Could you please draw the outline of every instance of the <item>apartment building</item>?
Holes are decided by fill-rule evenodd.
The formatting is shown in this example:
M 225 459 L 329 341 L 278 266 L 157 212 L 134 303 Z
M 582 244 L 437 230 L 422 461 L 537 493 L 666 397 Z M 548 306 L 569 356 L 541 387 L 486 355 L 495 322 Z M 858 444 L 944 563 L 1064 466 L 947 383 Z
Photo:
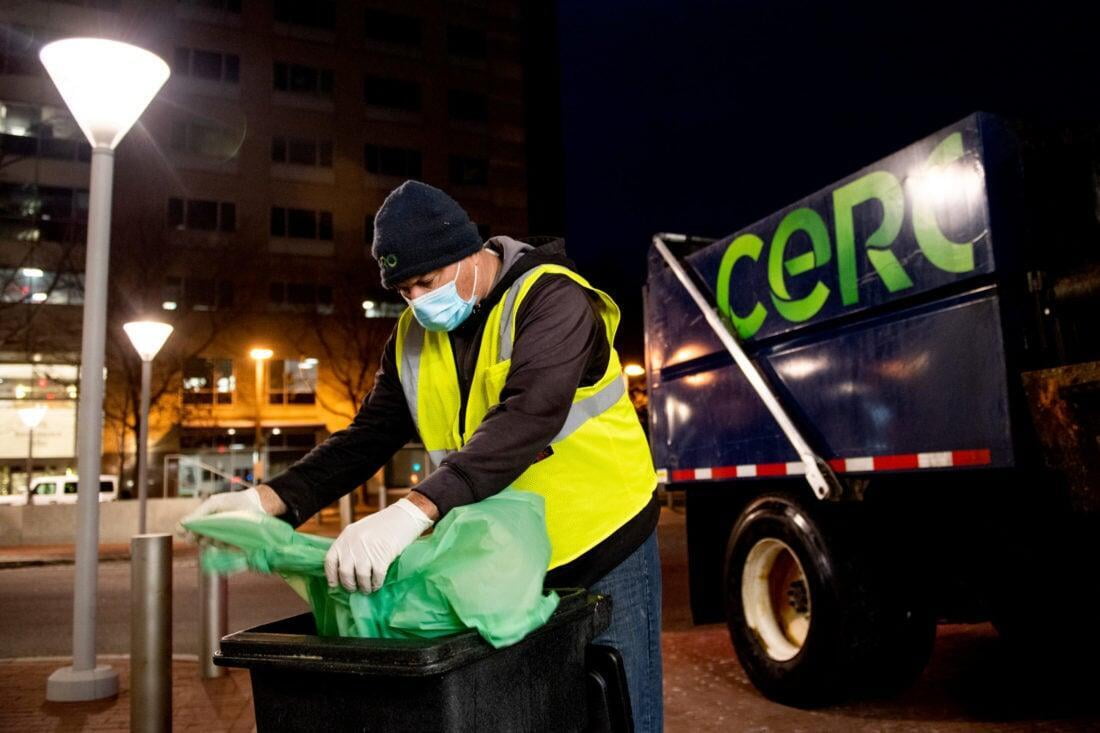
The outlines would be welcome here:
M 369 389 L 381 348 L 403 303 L 381 287 L 369 252 L 374 214 L 389 191 L 409 177 L 443 187 L 467 208 L 484 236 L 527 233 L 527 205 L 518 4 L 496 0 L 369 2 L 342 0 L 94 0 L 55 2 L 9 0 L 0 7 L 0 495 L 25 486 L 29 436 L 17 413 L 25 404 L 47 404 L 47 417 L 33 433 L 33 472 L 76 471 L 75 440 L 89 151 L 36 57 L 40 46 L 55 38 L 84 34 L 120 39 L 151 49 L 170 64 L 173 76 L 116 152 L 104 437 L 104 471 L 123 475 L 123 487 L 132 488 L 139 364 L 120 327 L 128 320 L 152 317 L 172 323 L 176 330 L 154 364 L 150 475 L 153 497 L 222 484 L 230 476 L 253 480 L 253 458 L 261 458 L 260 476 L 273 475 L 348 422 Z M 424 467 L 412 452 L 392 467 L 394 481 L 415 481 Z M 256 348 L 272 350 L 269 359 L 251 358 Z

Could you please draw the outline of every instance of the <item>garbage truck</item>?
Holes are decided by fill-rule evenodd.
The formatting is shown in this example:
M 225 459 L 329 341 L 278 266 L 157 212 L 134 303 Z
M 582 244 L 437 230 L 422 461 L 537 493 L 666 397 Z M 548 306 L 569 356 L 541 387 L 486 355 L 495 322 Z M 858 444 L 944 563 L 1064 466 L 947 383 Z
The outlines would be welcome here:
M 737 656 L 753 684 L 771 700 L 811 706 L 855 693 L 897 692 L 913 681 L 929 660 L 937 623 L 992 621 L 1006 643 L 1050 665 L 1095 658 L 1097 522 L 1100 499 L 1100 222 L 1098 130 L 1086 124 L 1043 124 L 976 113 L 722 239 L 667 233 L 653 237 L 644 292 L 649 431 L 655 463 L 667 490 L 684 491 L 691 607 L 695 623 L 725 621 Z

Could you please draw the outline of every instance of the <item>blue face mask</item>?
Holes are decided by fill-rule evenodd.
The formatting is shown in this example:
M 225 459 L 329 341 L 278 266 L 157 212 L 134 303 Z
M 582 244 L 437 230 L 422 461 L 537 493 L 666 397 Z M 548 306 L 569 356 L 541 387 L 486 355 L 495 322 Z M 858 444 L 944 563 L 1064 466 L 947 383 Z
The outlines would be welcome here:
M 451 331 L 467 319 L 472 312 L 476 301 L 476 289 L 478 274 L 477 266 L 475 263 L 475 277 L 472 295 L 468 301 L 463 299 L 458 295 L 456 283 L 462 265 L 460 264 L 454 280 L 412 300 L 407 301 L 412 309 L 416 320 L 428 331 Z

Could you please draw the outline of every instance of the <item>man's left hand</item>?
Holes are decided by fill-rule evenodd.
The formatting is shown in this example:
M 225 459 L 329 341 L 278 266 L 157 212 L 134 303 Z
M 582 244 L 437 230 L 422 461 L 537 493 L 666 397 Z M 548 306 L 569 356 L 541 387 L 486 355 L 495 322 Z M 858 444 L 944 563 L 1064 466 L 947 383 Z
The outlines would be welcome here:
M 390 565 L 402 551 L 434 523 L 432 518 L 407 497 L 346 527 L 327 552 L 324 565 L 329 587 L 335 587 L 338 581 L 347 591 L 373 592 L 381 587 Z

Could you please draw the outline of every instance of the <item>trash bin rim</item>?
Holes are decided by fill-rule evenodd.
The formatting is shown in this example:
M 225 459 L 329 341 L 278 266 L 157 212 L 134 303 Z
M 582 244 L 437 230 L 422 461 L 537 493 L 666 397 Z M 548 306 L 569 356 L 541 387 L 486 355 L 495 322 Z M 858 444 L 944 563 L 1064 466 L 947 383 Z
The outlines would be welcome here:
M 236 632 L 222 637 L 219 651 L 213 655 L 215 665 L 248 668 L 283 669 L 374 676 L 429 676 L 443 673 L 474 662 L 498 651 L 482 639 L 476 630 L 472 629 L 434 639 L 373 639 L 280 633 L 270 628 L 312 622 L 312 613 L 305 613 Z M 519 643 L 543 634 L 554 633 L 561 625 L 583 622 L 586 615 L 591 616 L 592 637 L 603 631 L 610 622 L 611 597 L 592 594 L 584 589 L 556 589 L 561 599 L 558 607 L 545 624 L 534 630 Z

